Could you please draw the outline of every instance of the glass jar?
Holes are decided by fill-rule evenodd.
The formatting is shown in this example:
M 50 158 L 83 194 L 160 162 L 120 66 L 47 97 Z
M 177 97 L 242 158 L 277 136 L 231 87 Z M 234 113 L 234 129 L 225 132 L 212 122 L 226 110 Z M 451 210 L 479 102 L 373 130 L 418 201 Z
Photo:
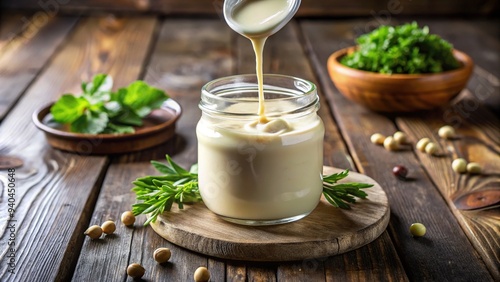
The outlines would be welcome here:
M 280 75 L 264 75 L 265 111 L 268 122 L 259 122 L 258 109 L 258 88 L 256 75 L 237 75 L 213 80 L 202 87 L 200 107 L 203 113 L 197 125 L 199 180 L 200 193 L 207 208 L 224 219 L 236 223 L 248 225 L 267 225 L 284 223 L 298 220 L 308 215 L 318 204 L 322 191 L 322 174 L 324 129 L 323 122 L 317 114 L 320 105 L 315 84 L 299 78 Z

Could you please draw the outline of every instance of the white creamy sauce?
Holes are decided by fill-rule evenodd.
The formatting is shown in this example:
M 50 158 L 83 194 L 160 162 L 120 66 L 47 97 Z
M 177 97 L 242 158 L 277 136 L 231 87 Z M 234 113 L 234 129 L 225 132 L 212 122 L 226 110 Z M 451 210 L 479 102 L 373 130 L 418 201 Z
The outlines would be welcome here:
M 266 114 L 263 86 L 262 55 L 265 41 L 287 16 L 290 3 L 286 0 L 244 0 L 239 3 L 232 13 L 232 18 L 238 26 L 238 31 L 251 40 L 256 55 L 256 72 L 258 80 L 258 110 L 255 102 L 250 105 L 246 103 L 236 104 L 223 111 L 231 113 L 257 113 L 259 118 L 251 122 L 236 119 L 218 120 L 207 117 L 201 119 L 197 126 L 200 192 L 207 207 L 214 212 L 225 217 L 253 220 L 272 220 L 308 214 L 316 207 L 322 192 L 323 135 L 324 129 L 322 121 L 315 113 L 299 118 L 291 119 L 283 117 L 275 117 L 277 113 L 288 112 L 287 108 L 296 109 L 297 105 L 276 102 L 270 103 Z
M 238 4 L 235 8 L 232 14 L 232 18 L 238 26 L 239 32 L 251 40 L 256 58 L 256 71 L 259 88 L 259 107 L 258 112 L 261 124 L 267 121 L 265 114 L 265 108 L 263 88 L 263 51 L 266 40 L 287 16 L 289 9 L 289 4 L 287 0 L 245 0 Z
M 239 26 L 240 32 L 248 37 L 268 37 L 273 30 L 287 17 L 289 9 L 289 4 L 287 0 L 247 0 L 241 2 L 235 8 L 232 14 L 232 18 Z
M 323 128 L 322 121 L 316 117 L 295 122 L 281 119 L 275 119 L 265 125 L 278 121 L 277 133 L 254 128 L 233 126 L 228 122 L 223 122 L 219 124 L 209 124 L 199 123 L 197 128 L 198 140 L 203 145 L 199 147 L 199 181 L 205 185 L 200 191 L 204 201 L 208 208 L 218 214 L 227 217 L 254 220 L 269 220 L 289 217 L 308 213 L 316 207 L 322 191 L 322 180 L 321 175 L 323 158 L 322 158 Z M 294 130 L 287 130 L 282 128 L 284 122 Z

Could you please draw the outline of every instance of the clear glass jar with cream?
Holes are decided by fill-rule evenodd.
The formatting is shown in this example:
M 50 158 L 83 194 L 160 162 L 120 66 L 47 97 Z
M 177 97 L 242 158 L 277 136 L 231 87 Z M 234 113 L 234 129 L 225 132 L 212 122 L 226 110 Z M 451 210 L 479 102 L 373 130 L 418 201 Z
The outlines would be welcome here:
M 206 84 L 202 89 L 200 107 L 203 115 L 197 125 L 199 180 L 200 193 L 206 206 L 214 213 L 231 222 L 249 225 L 265 225 L 285 223 L 300 219 L 308 215 L 318 204 L 322 191 L 322 174 L 324 126 L 318 114 L 319 100 L 315 85 L 308 81 L 298 78 L 280 75 L 264 75 L 265 117 L 258 115 L 258 88 L 256 75 L 237 75 L 217 79 Z

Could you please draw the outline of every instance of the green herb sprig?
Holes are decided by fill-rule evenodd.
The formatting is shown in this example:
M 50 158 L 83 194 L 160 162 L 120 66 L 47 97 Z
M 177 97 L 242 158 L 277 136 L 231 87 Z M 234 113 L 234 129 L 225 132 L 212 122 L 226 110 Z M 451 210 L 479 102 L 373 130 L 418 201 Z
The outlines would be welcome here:
M 177 203 L 180 210 L 183 209 L 183 203 L 194 203 L 202 200 L 199 190 L 198 181 L 198 168 L 197 164 L 193 165 L 188 171 L 177 164 L 171 159 L 169 155 L 166 154 L 167 164 L 155 161 L 151 161 L 152 165 L 163 175 L 157 176 L 148 176 L 136 179 L 133 183 L 134 187 L 131 189 L 136 195 L 138 203 L 132 205 L 132 211 L 134 215 L 145 214 L 149 214 L 149 218 L 144 225 L 148 225 L 151 222 L 155 222 L 158 216 L 166 211 L 170 211 L 173 203 Z M 360 189 L 371 188 L 373 184 L 359 183 L 336 183 L 348 176 L 349 170 L 341 172 L 323 176 L 323 194 L 329 203 L 336 207 L 346 209 L 350 209 L 350 203 L 356 203 L 356 197 L 364 199 L 368 194 Z
M 373 186 L 372 184 L 351 182 L 347 183 L 336 183 L 348 176 L 349 171 L 347 169 L 339 173 L 336 173 L 328 175 L 323 175 L 323 194 L 328 202 L 333 206 L 345 209 L 349 209 L 350 207 L 349 203 L 355 203 L 356 201 L 355 197 L 363 199 L 367 198 L 367 193 L 361 189 L 369 188 Z
M 72 132 L 92 134 L 108 133 L 113 134 L 131 133 L 135 132 L 134 126 L 141 126 L 143 123 L 142 119 L 146 116 L 153 110 L 158 108 L 170 97 L 163 91 L 153 87 L 144 82 L 139 80 L 132 83 L 130 85 L 115 92 L 111 92 L 113 85 L 113 80 L 111 76 L 106 74 L 99 74 L 94 76 L 91 82 L 83 82 L 81 88 L 83 92 L 81 95 L 65 94 L 52 106 L 50 110 L 55 122 L 69 125 Z
M 374 72 L 390 74 L 408 74 L 431 73 L 437 73 L 458 68 L 460 65 L 453 55 L 453 46 L 436 34 L 430 34 L 427 26 L 420 28 L 416 22 L 393 27 L 383 25 L 369 33 L 361 36 L 357 38 L 358 50 L 341 58 L 341 63 L 346 66 L 357 69 Z
M 179 208 L 183 210 L 183 204 L 201 201 L 201 197 L 198 185 L 198 168 L 197 164 L 193 165 L 189 172 L 181 167 L 172 160 L 170 156 L 166 155 L 167 165 L 156 161 L 151 161 L 152 164 L 159 172 L 165 174 L 160 176 L 148 176 L 136 179 L 133 183 L 134 187 L 132 191 L 136 192 L 137 200 L 143 202 L 133 204 L 132 211 L 134 215 L 145 214 L 150 214 L 150 218 L 146 221 L 144 225 L 156 221 L 157 216 L 165 211 L 170 211 L 173 203 L 177 203 Z

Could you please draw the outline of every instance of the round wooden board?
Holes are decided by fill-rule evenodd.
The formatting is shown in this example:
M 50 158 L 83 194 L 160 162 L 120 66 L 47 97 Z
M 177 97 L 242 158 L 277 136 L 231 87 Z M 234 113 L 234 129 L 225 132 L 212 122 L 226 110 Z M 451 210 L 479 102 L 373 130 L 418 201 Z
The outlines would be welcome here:
M 387 196 L 378 183 L 367 176 L 354 172 L 350 172 L 348 177 L 340 182 L 355 182 L 374 183 L 373 187 L 365 190 L 368 194 L 368 198 L 364 200 L 360 199 L 348 210 L 333 207 L 323 197 L 313 212 L 305 218 L 295 222 L 280 225 L 255 227 L 239 225 L 227 222 L 208 210 L 202 202 L 191 205 L 185 205 L 183 211 L 173 206 L 171 212 L 163 214 L 151 225 L 154 231 L 169 241 L 184 248 L 207 255 L 221 258 L 250 261 L 284 261 L 299 260 L 336 255 L 358 248 L 373 241 L 385 230 L 388 224 L 390 214 Z M 340 169 L 324 166 L 324 173 L 328 174 L 343 171 Z

